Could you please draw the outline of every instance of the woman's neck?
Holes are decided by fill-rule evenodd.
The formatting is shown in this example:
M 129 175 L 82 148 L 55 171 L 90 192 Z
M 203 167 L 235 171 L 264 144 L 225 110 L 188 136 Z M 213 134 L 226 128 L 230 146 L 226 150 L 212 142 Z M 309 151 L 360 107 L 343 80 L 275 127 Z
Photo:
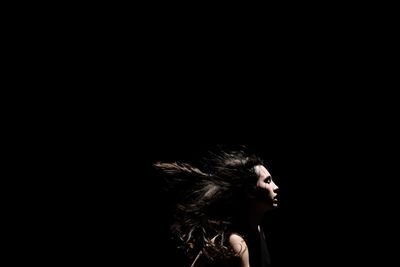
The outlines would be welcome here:
M 258 206 L 257 203 L 253 203 L 250 199 L 250 201 L 241 207 L 243 209 L 239 218 L 239 220 L 243 226 L 248 227 L 250 230 L 255 231 L 255 230 L 259 231 L 259 226 L 261 223 L 263 219 L 265 212 L 265 211 Z

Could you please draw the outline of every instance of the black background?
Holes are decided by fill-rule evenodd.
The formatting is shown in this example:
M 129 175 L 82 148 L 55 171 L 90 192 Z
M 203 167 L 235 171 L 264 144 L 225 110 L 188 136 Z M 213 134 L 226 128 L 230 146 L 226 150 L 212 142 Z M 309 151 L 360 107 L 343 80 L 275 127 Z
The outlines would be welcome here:
M 312 142 L 308 139 L 279 139 L 271 137 L 264 142 L 247 142 L 235 143 L 245 144 L 264 159 L 269 170 L 280 187 L 280 208 L 268 213 L 263 224 L 269 237 L 269 245 L 274 266 L 285 266 L 295 263 L 317 264 L 371 262 L 382 262 L 379 243 L 383 235 L 377 231 L 382 222 L 373 224 L 374 218 L 383 218 L 383 197 L 375 180 L 381 169 L 371 165 L 372 161 L 361 155 L 360 146 L 349 147 L 343 143 Z M 116 264 L 130 262 L 137 265 L 138 259 L 143 259 L 149 267 L 161 262 L 166 265 L 175 264 L 176 251 L 169 239 L 168 228 L 171 212 L 167 197 L 162 190 L 161 181 L 152 168 L 152 164 L 159 160 L 176 160 L 195 159 L 210 149 L 214 148 L 216 143 L 204 143 L 174 139 L 134 142 L 124 137 L 101 145 L 87 146 L 87 153 L 81 153 L 74 162 L 80 168 L 74 168 L 77 174 L 71 183 L 73 195 L 71 201 L 68 205 L 67 228 L 70 235 L 66 237 L 72 251 L 71 256 L 78 255 L 88 262 Z M 363 161 L 355 161 L 356 156 Z
M 30 49 L 20 47 L 17 54 L 30 64 L 20 64 L 27 73 L 14 79 L 52 90 L 30 93 L 41 101 L 32 101 L 29 92 L 25 94 L 33 108 L 22 112 L 22 120 L 14 120 L 17 125 L 24 124 L 19 141 L 33 143 L 35 147 L 26 154 L 15 150 L 29 159 L 40 159 L 39 178 L 48 173 L 51 178 L 38 184 L 51 195 L 43 197 L 46 209 L 44 226 L 55 241 L 54 250 L 63 255 L 56 260 L 92 264 L 139 264 L 143 259 L 148 267 L 159 261 L 169 266 L 171 251 L 165 232 L 165 223 L 169 215 L 160 186 L 150 166 L 155 160 L 194 156 L 216 143 L 248 144 L 266 159 L 272 174 L 280 185 L 281 206 L 265 221 L 274 264 L 278 266 L 376 263 L 382 265 L 388 248 L 386 239 L 393 240 L 392 216 L 398 209 L 395 205 L 398 193 L 396 182 L 398 149 L 397 116 L 397 98 L 392 93 L 392 51 L 391 16 L 386 16 L 381 26 L 373 13 L 366 12 L 368 19 L 354 17 L 355 12 L 349 12 L 347 21 L 336 13 L 332 16 L 308 16 L 296 9 L 289 13 L 287 7 L 279 11 L 278 19 L 270 18 L 264 21 L 265 14 L 258 16 L 248 25 L 216 27 L 214 22 L 204 28 L 204 17 L 195 17 L 196 26 L 188 22 L 191 15 L 168 24 L 174 16 L 160 8 L 158 13 L 165 13 L 169 18 L 159 20 L 152 6 L 142 18 L 125 9 L 129 14 L 111 13 L 107 12 L 82 11 L 81 15 L 60 17 L 61 24 L 44 17 L 42 24 L 24 23 L 22 28 L 32 33 L 17 45 L 31 44 Z M 49 145 L 45 160 L 37 155 L 45 143 Z M 31 179 L 29 183 L 36 184 L 38 179 Z M 59 12 L 49 12 L 57 18 Z

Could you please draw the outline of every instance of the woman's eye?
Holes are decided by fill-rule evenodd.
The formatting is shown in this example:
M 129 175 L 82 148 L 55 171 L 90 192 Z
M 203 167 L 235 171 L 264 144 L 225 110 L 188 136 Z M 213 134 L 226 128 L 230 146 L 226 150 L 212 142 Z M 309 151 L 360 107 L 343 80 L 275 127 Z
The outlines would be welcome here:
M 267 177 L 264 181 L 264 182 L 269 184 L 270 182 L 271 184 L 271 177 Z

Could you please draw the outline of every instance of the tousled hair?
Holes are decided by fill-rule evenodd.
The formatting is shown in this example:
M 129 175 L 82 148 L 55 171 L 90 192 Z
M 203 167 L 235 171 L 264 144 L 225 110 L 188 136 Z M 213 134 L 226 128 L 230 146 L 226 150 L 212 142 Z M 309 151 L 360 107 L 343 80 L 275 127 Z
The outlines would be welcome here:
M 235 256 L 233 251 L 227 243 L 239 203 L 245 199 L 254 195 L 256 188 L 257 175 L 254 167 L 263 163 L 260 158 L 243 150 L 227 151 L 222 149 L 221 151 L 209 153 L 198 166 L 182 162 L 158 162 L 154 165 L 161 173 L 165 179 L 168 192 L 180 196 L 176 199 L 175 220 L 171 227 L 172 232 L 178 244 L 189 256 L 193 257 L 200 252 L 210 259 L 215 259 Z

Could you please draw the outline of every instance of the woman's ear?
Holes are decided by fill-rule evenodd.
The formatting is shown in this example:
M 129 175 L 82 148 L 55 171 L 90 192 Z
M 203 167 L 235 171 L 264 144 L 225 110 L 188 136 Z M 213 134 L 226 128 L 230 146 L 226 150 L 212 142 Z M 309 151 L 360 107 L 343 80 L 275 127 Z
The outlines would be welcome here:
M 257 188 L 255 184 L 254 186 L 250 186 L 245 188 L 245 194 L 247 198 L 251 199 L 255 199 L 257 194 Z

